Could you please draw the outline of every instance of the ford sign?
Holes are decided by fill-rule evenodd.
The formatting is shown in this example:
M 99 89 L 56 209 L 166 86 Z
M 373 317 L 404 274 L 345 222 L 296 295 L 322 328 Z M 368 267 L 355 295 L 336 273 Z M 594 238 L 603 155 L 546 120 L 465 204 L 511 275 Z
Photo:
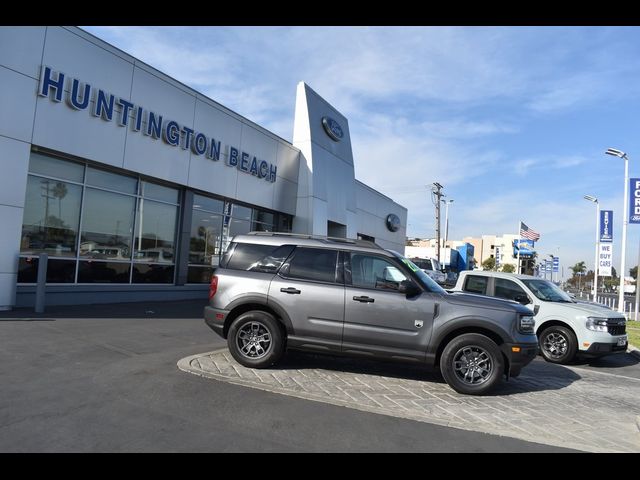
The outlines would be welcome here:
M 400 219 L 397 215 L 393 214 L 389 214 L 386 219 L 386 225 L 388 230 L 392 232 L 396 232 L 400 229 L 401 223 Z
M 326 132 L 331 139 L 337 142 L 343 138 L 344 134 L 342 128 L 338 122 L 331 118 L 326 116 L 322 118 L 322 124 Z

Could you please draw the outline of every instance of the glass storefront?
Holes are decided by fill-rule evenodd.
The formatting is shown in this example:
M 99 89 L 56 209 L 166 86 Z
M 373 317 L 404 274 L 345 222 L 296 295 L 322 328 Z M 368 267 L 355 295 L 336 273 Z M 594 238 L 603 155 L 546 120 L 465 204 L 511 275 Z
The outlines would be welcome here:
M 138 178 L 32 152 L 30 160 L 21 242 L 18 283 L 31 283 L 36 281 L 38 259 L 32 255 L 48 253 L 47 283 L 174 283 L 175 247 L 177 227 L 179 190 Z
M 31 153 L 21 240 L 18 283 L 35 283 L 37 277 L 38 253 L 48 253 L 47 283 L 139 283 L 172 284 L 175 280 L 181 190 L 135 176 L 117 173 L 82 163 L 42 154 L 35 151 Z M 190 222 L 189 248 L 187 283 L 209 283 L 213 268 L 219 265 L 220 258 L 233 236 L 252 231 L 291 232 L 292 216 L 237 204 L 227 200 L 193 193 L 193 209 L 185 214 Z

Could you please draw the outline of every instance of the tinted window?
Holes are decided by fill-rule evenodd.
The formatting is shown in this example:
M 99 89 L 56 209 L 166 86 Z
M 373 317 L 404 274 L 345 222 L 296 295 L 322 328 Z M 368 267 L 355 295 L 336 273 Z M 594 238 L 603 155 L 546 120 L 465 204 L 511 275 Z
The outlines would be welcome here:
M 223 260 L 222 265 L 226 268 L 240 270 L 250 270 L 256 263 L 276 250 L 278 246 L 274 245 L 250 244 L 238 243 L 232 251 L 230 248 L 230 258 L 225 263 Z
M 327 282 L 336 282 L 336 269 L 338 252 L 333 250 L 309 248 L 297 248 L 289 264 L 287 275 L 288 277 Z
M 486 294 L 487 285 L 488 277 L 470 275 L 466 278 L 465 283 L 464 290 L 471 293 Z
M 250 266 L 247 270 L 254 271 L 258 271 L 268 273 L 275 273 L 291 253 L 295 247 L 292 245 L 284 245 L 279 247 L 268 255 L 259 260 Z
M 351 253 L 351 264 L 352 284 L 354 287 L 367 288 L 373 288 L 383 290 L 398 290 L 401 283 L 408 279 L 399 268 L 384 258 L 370 255 Z
M 495 281 L 495 296 L 498 297 L 507 299 L 514 300 L 516 296 L 526 295 L 525 291 L 518 285 L 514 282 L 506 279 L 496 278 Z

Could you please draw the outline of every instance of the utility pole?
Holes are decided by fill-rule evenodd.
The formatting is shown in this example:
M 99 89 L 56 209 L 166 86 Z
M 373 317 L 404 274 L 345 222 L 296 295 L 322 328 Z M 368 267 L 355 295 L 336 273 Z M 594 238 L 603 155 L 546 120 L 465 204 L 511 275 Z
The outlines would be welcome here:
M 443 186 L 437 182 L 432 183 L 432 201 L 436 208 L 436 232 L 437 250 L 436 248 L 438 264 L 440 261 L 440 241 L 441 237 L 440 230 L 440 211 L 441 197 L 445 196 L 441 191 Z

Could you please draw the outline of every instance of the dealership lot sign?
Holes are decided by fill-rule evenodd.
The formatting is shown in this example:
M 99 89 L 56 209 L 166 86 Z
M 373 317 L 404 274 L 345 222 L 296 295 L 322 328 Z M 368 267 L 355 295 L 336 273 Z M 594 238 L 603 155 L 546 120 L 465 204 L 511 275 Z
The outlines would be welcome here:
M 604 243 L 599 245 L 598 264 L 598 276 L 612 276 L 612 264 L 613 260 L 612 255 L 612 251 L 613 243 Z

